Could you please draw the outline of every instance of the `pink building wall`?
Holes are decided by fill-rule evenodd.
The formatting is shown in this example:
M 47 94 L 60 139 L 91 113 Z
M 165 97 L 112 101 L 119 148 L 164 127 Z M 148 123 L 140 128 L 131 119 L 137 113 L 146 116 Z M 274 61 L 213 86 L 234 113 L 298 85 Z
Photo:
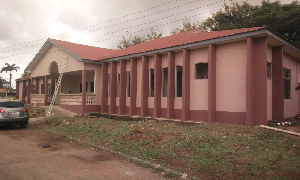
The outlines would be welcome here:
M 195 64 L 200 63 L 200 62 L 207 63 L 208 61 L 208 52 L 207 54 L 208 49 L 206 47 L 202 48 L 196 49 L 191 50 L 190 55 L 191 62 L 190 63 L 190 84 L 191 88 L 190 93 L 190 110 L 203 110 L 207 111 L 208 109 L 208 80 L 206 79 L 195 79 Z
M 291 99 L 284 99 L 284 118 L 287 118 L 292 117 L 298 114 L 299 114 L 299 90 L 295 90 L 298 85 L 298 76 L 297 63 L 294 59 L 289 56 L 285 54 L 284 53 L 283 60 L 283 67 L 287 68 L 291 70 Z
M 238 42 L 227 44 L 217 46 L 217 61 L 216 74 L 217 80 L 216 89 L 217 87 L 216 96 L 216 111 L 237 112 L 246 112 L 246 72 L 247 50 L 245 41 L 240 41 L 242 42 Z
M 20 88 L 19 95 L 19 100 L 22 100 L 23 96 L 23 90 L 22 92 L 23 88 L 23 83 L 24 85 L 23 81 L 20 81 L 19 84 L 19 90 Z
M 136 100 L 137 114 L 141 113 L 140 112 L 141 104 L 141 89 L 142 83 L 141 85 L 142 79 L 142 60 L 143 59 L 139 58 L 137 60 L 137 89 Z

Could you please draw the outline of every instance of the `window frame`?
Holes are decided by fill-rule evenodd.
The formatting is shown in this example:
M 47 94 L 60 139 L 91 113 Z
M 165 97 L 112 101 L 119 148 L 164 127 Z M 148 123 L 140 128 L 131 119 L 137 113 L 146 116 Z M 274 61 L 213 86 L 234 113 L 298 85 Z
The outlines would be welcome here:
M 270 80 L 272 79 L 272 63 L 271 62 L 267 62 L 267 79 Z
M 154 97 L 154 93 L 155 79 L 155 73 L 154 68 L 149 68 L 149 90 L 148 97 Z
M 208 62 L 197 62 L 199 63 L 195 63 L 194 70 L 194 78 L 195 80 L 200 79 L 206 79 L 210 78 L 208 76 L 208 70 L 209 66 Z M 197 66 L 204 65 L 206 65 L 207 63 L 207 67 L 204 67 L 207 69 L 207 73 L 206 73 L 207 75 L 205 76 L 205 73 L 202 72 L 201 74 L 201 70 L 205 69 L 203 68 L 199 68 L 201 67 L 197 68 Z M 197 74 L 198 70 L 197 72 L 198 68 L 200 72 L 198 73 Z M 200 76 L 203 75 L 203 77 Z M 200 75 L 197 75 L 198 74 Z M 201 77 L 198 77 L 199 76 Z
M 131 89 L 130 84 L 130 71 L 127 71 L 126 74 L 126 97 L 130 97 L 130 89 L 131 91 L 130 87 Z
M 168 67 L 162 67 L 162 84 L 161 93 L 161 97 L 168 97 L 168 70 L 169 72 Z
M 285 68 L 284 66 L 283 71 L 283 79 L 284 99 L 291 99 L 291 78 L 292 80 L 291 75 L 291 69 Z

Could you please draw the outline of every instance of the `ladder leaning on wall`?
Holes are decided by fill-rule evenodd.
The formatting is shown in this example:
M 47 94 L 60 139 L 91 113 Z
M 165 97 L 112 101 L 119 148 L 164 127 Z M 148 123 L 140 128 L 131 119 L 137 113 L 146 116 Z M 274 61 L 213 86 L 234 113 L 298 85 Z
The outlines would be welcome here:
M 48 110 L 47 118 L 49 118 L 51 115 L 51 111 L 52 113 L 53 106 L 55 102 L 56 97 L 61 83 L 62 77 L 64 73 L 64 69 L 66 65 L 68 58 L 69 57 L 66 57 L 63 63 L 59 77 L 58 81 L 57 81 L 54 93 L 52 97 L 51 103 Z

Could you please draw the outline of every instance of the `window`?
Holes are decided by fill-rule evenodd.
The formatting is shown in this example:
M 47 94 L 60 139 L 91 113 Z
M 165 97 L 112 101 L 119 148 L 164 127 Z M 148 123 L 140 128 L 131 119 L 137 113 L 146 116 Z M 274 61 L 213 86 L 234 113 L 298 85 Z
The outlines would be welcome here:
M 90 92 L 94 92 L 94 82 L 91 82 L 90 85 Z
M 182 66 L 176 66 L 176 97 L 182 97 Z
M 120 73 L 117 73 L 117 97 L 119 97 L 120 81 Z
M 195 79 L 208 79 L 208 63 L 197 63 L 199 64 L 195 64 Z
M 154 97 L 154 69 L 149 69 L 149 97 Z
M 284 99 L 290 99 L 291 97 L 291 92 L 290 94 L 291 88 L 291 70 L 289 69 L 283 68 L 283 80 L 284 86 L 283 84 L 284 88 Z
M 86 82 L 86 93 L 88 89 L 88 82 Z M 80 83 L 80 92 L 82 92 L 82 83 Z
M 271 70 L 272 67 L 270 62 L 267 62 L 267 77 L 268 79 L 272 79 L 272 68 Z
M 167 97 L 167 93 L 168 81 L 168 67 L 164 68 L 162 70 L 162 97 Z
M 130 97 L 130 71 L 128 71 L 127 74 L 126 89 L 126 96 L 129 97 Z
M 13 108 L 25 107 L 24 106 L 24 104 L 22 102 L 18 101 L 7 101 L 5 102 L 0 102 L 0 107 Z

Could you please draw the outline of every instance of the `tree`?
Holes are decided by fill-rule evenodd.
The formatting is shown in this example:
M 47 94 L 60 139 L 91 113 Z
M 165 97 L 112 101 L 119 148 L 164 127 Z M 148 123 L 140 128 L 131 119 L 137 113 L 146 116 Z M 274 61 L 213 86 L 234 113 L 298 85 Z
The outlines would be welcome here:
M 172 32 L 169 32 L 173 35 L 176 34 L 192 30 L 197 29 L 202 29 L 201 24 L 200 22 L 192 23 L 189 19 L 185 18 L 182 23 L 183 27 L 181 28 L 176 28 L 170 31 Z
M 11 72 L 15 70 L 17 72 L 18 69 L 21 69 L 17 66 L 15 65 L 17 64 L 13 64 L 11 65 L 7 63 L 5 63 L 6 67 L 3 67 L 1 70 L 1 74 L 4 70 L 6 73 L 9 71 L 10 78 L 9 83 L 9 87 L 11 90 L 11 85 L 12 73 Z
M 8 83 L 7 81 L 0 76 L 0 89 L 1 89 L 5 88 Z
M 124 49 L 137 44 L 143 43 L 143 42 L 151 40 L 160 38 L 161 36 L 162 38 L 162 33 L 157 33 L 152 27 L 150 30 L 151 32 L 145 36 L 134 36 L 132 39 L 131 35 L 129 38 L 124 38 L 126 37 L 122 36 L 122 39 L 117 46 L 119 50 L 120 49 Z
M 122 38 L 122 39 L 117 46 L 119 50 L 120 49 L 124 49 L 137 44 L 147 41 L 146 40 L 143 36 L 134 36 L 132 39 L 131 35 L 127 40 L 123 35 Z
M 253 6 L 246 2 L 241 3 L 243 4 L 233 3 L 229 5 L 224 4 L 223 8 L 213 14 L 211 18 L 207 18 L 201 25 L 206 31 L 214 31 L 234 29 L 240 28 L 253 27 L 264 26 L 268 27 L 278 33 L 282 36 L 287 38 L 297 45 L 300 46 L 300 23 L 299 19 L 300 15 L 300 6 L 297 0 L 289 4 L 281 4 L 280 1 L 271 2 L 269 1 L 263 0 L 261 5 Z
M 23 72 L 22 77 L 28 76 L 32 74 L 24 71 L 24 74 Z
M 162 33 L 158 33 L 155 31 L 154 30 L 152 27 L 150 30 L 151 31 L 150 34 L 147 34 L 147 41 L 148 41 L 160 38 L 162 37 Z

